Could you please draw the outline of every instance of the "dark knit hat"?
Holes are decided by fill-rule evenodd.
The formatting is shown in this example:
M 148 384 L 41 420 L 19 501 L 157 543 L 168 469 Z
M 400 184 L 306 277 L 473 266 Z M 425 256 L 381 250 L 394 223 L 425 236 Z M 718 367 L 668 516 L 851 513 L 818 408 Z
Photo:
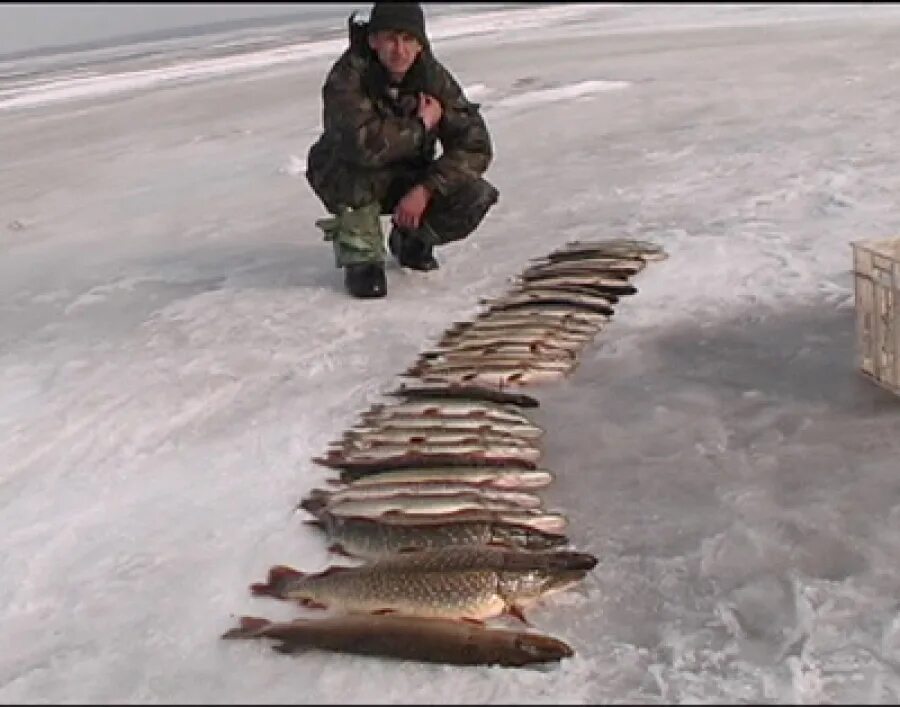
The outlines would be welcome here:
M 419 3 L 385 0 L 380 2 L 375 2 L 371 11 L 369 19 L 368 30 L 371 33 L 387 30 L 405 31 L 416 37 L 424 47 L 428 47 L 429 43 L 426 35 L 424 13 Z

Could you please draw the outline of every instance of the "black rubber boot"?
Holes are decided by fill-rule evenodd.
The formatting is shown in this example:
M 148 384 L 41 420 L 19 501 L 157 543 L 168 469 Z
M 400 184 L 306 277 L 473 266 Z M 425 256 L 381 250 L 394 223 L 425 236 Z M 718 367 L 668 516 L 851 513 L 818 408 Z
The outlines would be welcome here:
M 424 242 L 413 233 L 394 227 L 390 233 L 388 241 L 389 249 L 401 266 L 419 271 L 426 272 L 436 269 L 440 266 L 433 255 L 432 246 Z
M 379 263 L 359 263 L 345 266 L 345 284 L 349 293 L 356 298 L 377 298 L 386 296 L 386 279 L 383 264 Z

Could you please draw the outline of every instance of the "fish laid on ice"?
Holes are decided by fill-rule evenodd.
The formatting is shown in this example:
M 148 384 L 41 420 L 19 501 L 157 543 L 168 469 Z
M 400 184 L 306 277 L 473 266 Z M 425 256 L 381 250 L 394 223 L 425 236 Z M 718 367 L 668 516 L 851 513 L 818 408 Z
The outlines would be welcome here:
M 344 488 L 356 488 L 398 483 L 417 483 L 458 482 L 481 485 L 504 489 L 534 489 L 546 487 L 553 481 L 552 472 L 542 469 L 528 470 L 485 467 L 449 467 L 445 468 L 403 469 L 368 475 L 358 479 Z
M 412 377 L 417 377 L 424 382 L 476 383 L 480 385 L 490 385 L 502 390 L 510 387 L 545 383 L 559 380 L 566 375 L 566 371 L 542 369 L 531 366 L 525 365 L 512 368 L 502 368 L 493 370 L 459 369 L 443 371 L 407 374 Z
M 409 400 L 391 405 L 380 404 L 372 405 L 369 410 L 363 413 L 363 417 L 368 419 L 377 418 L 382 419 L 391 418 L 403 415 L 414 415 L 422 417 L 441 417 L 482 418 L 527 424 L 531 423 L 521 412 L 510 407 L 487 401 L 476 401 L 456 399 L 447 399 L 431 400 Z
M 505 613 L 524 619 L 523 608 L 542 597 L 569 587 L 581 580 L 597 564 L 597 558 L 587 553 L 570 551 L 524 552 L 517 550 L 473 546 L 445 548 L 441 550 L 404 553 L 357 567 L 331 567 L 318 574 L 306 574 L 285 566 L 270 568 L 266 582 L 251 585 L 252 593 L 300 602 L 307 606 L 355 612 L 386 613 L 441 618 L 482 620 Z
M 438 418 L 398 417 L 380 421 L 373 420 L 368 423 L 357 423 L 347 432 L 358 432 L 362 434 L 374 433 L 375 434 L 392 432 L 427 435 L 434 432 L 443 431 L 490 434 L 517 439 L 534 440 L 542 436 L 543 430 L 535 425 L 526 425 L 492 420 L 460 418 Z
M 509 444 L 505 445 L 486 445 L 467 443 L 465 444 L 443 445 L 422 444 L 386 445 L 358 451 L 352 449 L 336 450 L 328 450 L 325 457 L 329 460 L 384 460 L 406 455 L 419 455 L 424 457 L 453 455 L 462 458 L 470 455 L 518 460 L 534 464 L 540 457 L 540 450 L 536 448 Z
M 596 334 L 598 322 L 602 323 L 603 317 L 596 317 L 590 321 L 580 316 L 579 312 L 554 312 L 544 308 L 538 308 L 530 311 L 524 309 L 504 311 L 498 310 L 487 314 L 481 313 L 468 322 L 455 322 L 445 331 L 446 335 L 457 335 L 467 331 L 499 331 L 499 333 L 510 333 L 522 330 L 539 330 L 571 336 Z
M 222 639 L 269 638 L 279 642 L 272 649 L 285 654 L 299 653 L 311 649 L 424 662 L 460 665 L 497 665 L 507 667 L 518 667 L 538 663 L 554 662 L 574 655 L 573 649 L 563 641 L 537 632 L 492 628 L 456 620 L 363 614 L 346 614 L 318 619 L 300 619 L 277 623 L 262 618 L 241 617 L 238 627 L 224 633 Z
M 310 498 L 301 500 L 301 507 L 314 514 L 324 512 L 334 515 L 379 518 L 390 512 L 394 512 L 408 516 L 417 515 L 439 515 L 468 510 L 482 510 L 500 512 L 508 512 L 533 511 L 537 514 L 537 509 L 525 509 L 514 501 L 490 498 L 473 493 L 428 495 L 417 493 L 406 493 L 387 496 L 358 499 L 343 499 L 322 504 L 320 499 Z
M 308 499 L 315 501 L 322 505 L 326 506 L 348 500 L 361 500 L 411 494 L 429 496 L 445 496 L 476 495 L 487 499 L 502 501 L 523 508 L 539 508 L 542 500 L 536 494 L 526 491 L 504 488 L 499 488 L 483 483 L 467 483 L 459 481 L 420 481 L 414 481 L 372 484 L 352 484 L 336 490 L 314 488 L 309 492 Z
M 586 272 L 580 273 L 551 273 L 525 281 L 519 281 L 520 285 L 529 288 L 544 288 L 569 287 L 576 286 L 590 289 L 595 296 L 606 297 L 610 295 L 623 296 L 637 293 L 637 288 L 627 279 L 604 277 L 600 275 Z
M 432 350 L 426 350 L 420 354 L 418 361 L 442 361 L 470 357 L 474 355 L 481 356 L 506 357 L 516 356 L 526 360 L 533 358 L 543 358 L 571 360 L 575 357 L 580 345 L 561 346 L 550 342 L 543 342 L 539 340 L 528 342 L 486 342 L 462 340 L 455 344 L 449 345 L 440 345 Z
M 474 371 L 480 373 L 504 373 L 517 371 L 523 369 L 534 371 L 548 371 L 560 373 L 568 373 L 578 362 L 573 359 L 534 358 L 530 359 L 509 356 L 501 358 L 472 354 L 460 356 L 448 361 L 425 360 L 417 362 L 408 368 L 405 373 L 410 375 L 453 373 L 460 371 Z
M 509 317 L 553 317 L 587 327 L 599 327 L 610 319 L 610 315 L 600 314 L 596 312 L 583 310 L 574 310 L 569 306 L 546 303 L 533 303 L 522 305 L 513 309 L 497 309 L 489 308 L 485 311 L 480 312 L 475 318 L 476 322 L 491 321 L 497 321 Z
M 560 292 L 543 294 L 514 293 L 491 299 L 487 298 L 481 299 L 480 303 L 489 306 L 493 311 L 514 309 L 522 306 L 546 304 L 566 307 L 571 309 L 596 313 L 611 316 L 614 311 L 608 303 L 598 304 L 589 302 L 585 296 Z
M 569 541 L 565 534 L 565 524 L 551 517 L 524 517 L 520 514 L 506 514 L 480 511 L 466 511 L 446 516 L 373 518 L 335 515 L 323 513 L 305 523 L 316 527 L 324 532 L 330 543 L 330 550 L 344 555 L 365 559 L 377 559 L 403 552 L 429 550 L 458 546 L 492 545 L 529 550 L 546 550 L 564 547 Z
M 580 303 L 595 305 L 601 308 L 612 310 L 612 303 L 609 297 L 589 291 L 584 288 L 580 291 L 575 292 L 566 288 L 579 287 L 571 285 L 555 286 L 543 284 L 539 281 L 530 283 L 524 283 L 520 286 L 509 291 L 504 297 L 487 301 L 488 303 L 502 301 L 524 301 L 529 300 L 540 301 L 562 297 L 571 298 Z
M 539 406 L 539 401 L 532 396 L 520 393 L 508 393 L 477 386 L 412 386 L 402 385 L 396 389 L 387 393 L 389 395 L 411 399 L 432 398 L 460 398 L 464 399 L 488 401 L 514 405 L 519 407 L 534 408 Z
M 491 431 L 483 432 L 437 428 L 431 431 L 415 430 L 392 430 L 384 431 L 351 429 L 345 432 L 342 439 L 331 443 L 331 447 L 350 449 L 366 449 L 383 446 L 408 446 L 420 444 L 435 446 L 476 444 L 484 446 L 497 445 L 535 446 L 535 439 L 527 439 L 503 433 Z
M 582 258 L 574 261 L 542 259 L 522 272 L 521 276 L 526 279 L 532 274 L 547 273 L 559 270 L 567 270 L 574 267 L 593 270 L 600 272 L 619 273 L 632 276 L 642 271 L 646 266 L 646 261 L 638 258 L 629 259 L 612 257 L 598 257 L 594 258 Z
M 518 449 L 508 450 L 495 450 L 470 447 L 453 451 L 441 450 L 391 450 L 384 454 L 361 454 L 349 456 L 338 454 L 328 454 L 324 457 L 312 458 L 315 463 L 332 468 L 342 470 L 342 479 L 354 479 L 368 474 L 384 472 L 389 470 L 455 466 L 464 467 L 482 466 L 487 467 L 511 467 L 525 469 L 536 469 L 535 461 L 524 458 Z

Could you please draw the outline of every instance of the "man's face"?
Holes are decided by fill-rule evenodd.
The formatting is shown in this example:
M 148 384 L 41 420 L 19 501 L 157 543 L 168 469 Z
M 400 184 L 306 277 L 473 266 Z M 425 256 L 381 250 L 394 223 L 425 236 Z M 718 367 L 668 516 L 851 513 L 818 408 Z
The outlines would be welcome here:
M 391 75 L 396 79 L 402 78 L 413 64 L 422 50 L 422 45 L 416 37 L 404 31 L 384 30 L 373 34 L 369 35 L 369 45 L 377 55 L 380 61 Z

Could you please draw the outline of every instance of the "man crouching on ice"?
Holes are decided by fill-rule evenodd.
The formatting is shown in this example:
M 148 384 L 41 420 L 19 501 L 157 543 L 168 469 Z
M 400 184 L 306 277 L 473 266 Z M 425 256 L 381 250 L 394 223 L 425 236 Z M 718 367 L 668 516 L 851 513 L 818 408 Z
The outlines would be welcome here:
M 345 285 L 352 296 L 365 298 L 386 296 L 384 236 L 380 224 L 381 214 L 391 214 L 393 225 L 387 245 L 401 266 L 425 272 L 439 267 L 431 252 L 434 246 L 465 238 L 476 228 L 498 197 L 497 189 L 481 177 L 492 160 L 492 143 L 477 104 L 469 103 L 453 76 L 433 57 L 425 31 L 424 15 L 418 2 L 375 2 L 367 25 L 349 20 L 350 46 L 332 67 L 323 86 L 324 132 L 309 151 L 306 177 L 332 217 L 316 223 L 333 243 L 337 267 L 345 268 Z M 436 142 L 441 141 L 442 155 L 435 160 Z

